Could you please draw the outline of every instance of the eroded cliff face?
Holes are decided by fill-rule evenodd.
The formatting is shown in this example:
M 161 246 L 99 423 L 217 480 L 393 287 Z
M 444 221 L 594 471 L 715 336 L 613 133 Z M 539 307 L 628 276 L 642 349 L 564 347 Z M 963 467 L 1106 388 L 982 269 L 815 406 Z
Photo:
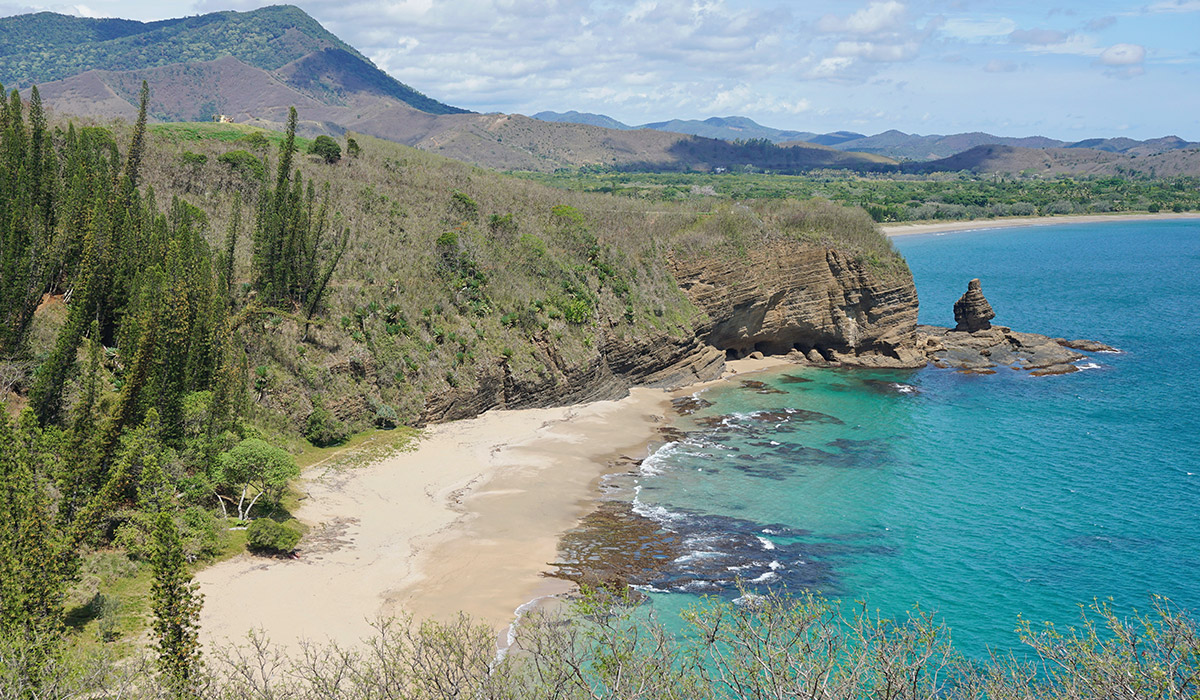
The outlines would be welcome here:
M 906 272 L 893 281 L 883 280 L 850 256 L 838 250 L 781 240 L 760 247 L 742 257 L 703 257 L 671 260 L 677 282 L 702 314 L 694 323 L 693 334 L 680 336 L 659 332 L 633 337 L 620 335 L 606 322 L 592 353 L 570 360 L 557 354 L 553 341 L 539 342 L 541 368 L 514 372 L 502 357 L 480 368 L 475 385 L 427 397 L 423 421 L 436 422 L 473 416 L 493 408 L 536 407 L 622 397 L 632 385 L 675 387 L 720 377 L 726 358 L 741 358 L 751 353 L 804 355 L 811 360 L 872 367 L 921 367 L 927 362 L 925 354 L 916 348 L 917 296 L 911 277 Z
M 735 359 L 756 351 L 766 354 L 786 354 L 794 350 L 816 359 L 813 350 L 825 360 L 854 366 L 923 367 L 927 358 L 914 347 L 918 302 L 912 278 L 907 272 L 890 281 L 879 278 L 858 261 L 838 250 L 782 240 L 749 251 L 744 258 L 732 259 L 702 258 L 673 260 L 676 278 L 694 303 L 708 314 L 708 319 L 696 326 L 698 337 Z
M 536 371 L 513 372 L 506 360 L 500 359 L 480 369 L 477 385 L 428 397 L 422 419 L 427 422 L 438 422 L 475 416 L 493 408 L 529 408 L 622 398 L 631 386 L 675 387 L 718 378 L 724 369 L 725 354 L 703 342 L 696 336 L 676 337 L 666 333 L 656 333 L 639 337 L 616 337 L 611 329 L 606 329 L 593 354 L 572 361 L 556 353 L 552 342 L 539 343 L 542 366 Z

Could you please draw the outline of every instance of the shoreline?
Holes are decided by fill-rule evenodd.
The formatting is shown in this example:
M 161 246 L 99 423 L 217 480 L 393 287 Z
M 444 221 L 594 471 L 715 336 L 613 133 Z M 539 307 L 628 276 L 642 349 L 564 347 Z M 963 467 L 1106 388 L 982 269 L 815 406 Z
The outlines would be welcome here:
M 410 614 L 414 618 L 447 621 L 462 612 L 495 628 L 501 639 L 519 612 L 537 599 L 561 595 L 575 589 L 571 582 L 542 576 L 557 555 L 560 534 L 578 524 L 597 502 L 599 480 L 624 458 L 641 459 L 660 437 L 656 429 L 670 418 L 670 399 L 698 391 L 733 376 L 791 364 L 780 358 L 730 361 L 720 379 L 668 390 L 634 387 L 624 399 L 553 408 L 491 411 L 475 418 L 431 426 L 416 439 L 415 448 L 358 468 L 304 473 L 298 488 L 305 494 L 295 516 L 310 527 L 297 559 L 271 559 L 242 554 L 196 573 L 204 597 L 200 623 L 202 643 L 210 647 L 243 642 L 251 629 L 260 630 L 277 645 L 296 652 L 305 641 L 353 645 L 370 635 L 373 620 Z
M 1185 212 L 1181 213 L 1167 212 L 1163 213 L 1060 215 L 1041 217 L 1025 217 L 967 220 L 931 223 L 898 223 L 881 225 L 880 229 L 887 237 L 897 237 L 922 234 L 948 233 L 1021 227 L 1095 223 L 1173 220 L 1200 220 L 1200 212 Z

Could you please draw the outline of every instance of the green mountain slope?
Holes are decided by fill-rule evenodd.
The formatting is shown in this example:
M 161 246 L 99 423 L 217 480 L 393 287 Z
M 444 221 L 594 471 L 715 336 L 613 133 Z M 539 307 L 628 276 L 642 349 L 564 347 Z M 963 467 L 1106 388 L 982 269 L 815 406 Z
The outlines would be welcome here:
M 274 6 L 243 13 L 229 11 L 148 23 L 125 20 L 98 20 L 65 16 L 47 12 L 0 19 L 0 84 L 13 88 L 59 80 L 92 70 L 135 71 L 182 63 L 206 62 L 232 56 L 250 66 L 270 72 L 284 70 L 290 82 L 313 85 L 315 73 L 305 71 L 307 62 L 327 73 L 332 68 L 349 83 L 369 87 L 371 91 L 406 103 L 424 112 L 447 115 L 466 111 L 438 102 L 387 75 L 358 51 L 329 32 L 297 6 Z

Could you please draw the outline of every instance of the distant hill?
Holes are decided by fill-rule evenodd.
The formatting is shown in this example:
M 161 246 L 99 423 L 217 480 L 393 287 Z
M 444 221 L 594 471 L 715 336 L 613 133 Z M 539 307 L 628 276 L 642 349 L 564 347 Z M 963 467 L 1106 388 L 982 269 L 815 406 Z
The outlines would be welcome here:
M 777 129 L 759 124 L 746 117 L 714 117 L 703 120 L 672 120 L 629 126 L 605 115 L 572 111 L 566 113 L 540 112 L 534 118 L 549 121 L 598 125 L 616 129 L 646 129 L 696 135 L 727 140 L 764 138 L 779 144 L 805 142 L 827 146 L 840 150 L 874 154 L 901 160 L 929 161 L 945 158 L 982 145 L 1002 145 L 1026 148 L 1080 148 L 1143 156 L 1200 146 L 1172 136 L 1142 141 L 1125 138 L 1097 138 L 1071 143 L 1042 136 L 1004 137 L 982 132 L 971 132 L 946 135 L 922 135 L 890 130 L 870 136 L 850 131 L 837 131 L 823 134 Z
M 103 81 L 114 73 L 143 73 L 147 70 L 182 64 L 206 64 L 231 56 L 245 65 L 268 73 L 287 86 L 327 103 L 344 102 L 347 95 L 362 92 L 399 101 L 421 111 L 436 114 L 453 114 L 467 111 L 434 100 L 387 75 L 353 47 L 340 40 L 303 11 L 293 6 L 273 6 L 242 13 L 230 11 L 145 23 L 128 20 L 81 18 L 46 12 L 0 19 L 0 85 L 23 88 L 71 78 L 90 71 L 103 71 L 97 77 Z M 122 92 L 109 85 L 120 98 Z
M 631 130 L 636 128 L 623 123 L 607 115 L 591 113 L 584 113 L 572 110 L 564 113 L 549 111 L 543 111 L 532 115 L 533 119 L 549 122 L 581 124 L 619 130 Z
M 813 133 L 778 129 L 761 125 L 746 117 L 735 116 L 723 117 L 713 117 L 703 120 L 674 120 L 630 126 L 606 115 L 573 111 L 563 113 L 544 111 L 532 116 L 536 119 L 551 122 L 583 124 L 622 130 L 644 129 L 692 135 L 725 140 L 741 140 L 764 139 L 777 143 L 813 140 L 817 135 Z
M 816 134 L 809 132 L 782 130 L 764 126 L 746 117 L 731 116 L 729 117 L 713 117 L 703 120 L 674 120 L 644 124 L 640 128 L 674 132 L 728 140 L 741 140 L 764 139 L 777 143 L 811 140 Z
M 825 134 L 817 135 L 807 140 L 815 143 L 828 146 L 837 146 L 850 141 L 866 138 L 863 134 L 845 131 L 838 131 Z
M 943 159 L 924 162 L 909 162 L 901 165 L 902 172 L 917 173 L 968 171 L 981 174 L 1002 173 L 1049 176 L 1064 175 L 1146 177 L 1165 177 L 1200 174 L 1200 146 L 1182 149 L 1173 149 L 1147 156 L 1111 152 L 1082 147 L 1037 149 L 1003 145 L 982 145 Z

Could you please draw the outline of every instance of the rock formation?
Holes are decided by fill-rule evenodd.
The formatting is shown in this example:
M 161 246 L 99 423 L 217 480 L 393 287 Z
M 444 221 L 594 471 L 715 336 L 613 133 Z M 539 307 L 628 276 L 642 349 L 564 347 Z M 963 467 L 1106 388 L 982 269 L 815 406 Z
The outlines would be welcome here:
M 918 300 L 911 276 L 905 270 L 889 280 L 881 279 L 847 253 L 783 238 L 747 252 L 744 257 L 701 257 L 672 261 L 674 276 L 699 313 L 691 331 L 673 334 L 659 331 L 636 337 L 618 336 L 612 324 L 603 322 L 592 352 L 582 357 L 563 357 L 550 337 L 539 340 L 541 366 L 537 372 L 513 371 L 505 360 L 480 368 L 473 385 L 427 397 L 422 422 L 438 422 L 477 415 L 492 408 L 522 408 L 618 398 L 634 385 L 677 386 L 720 377 L 726 359 L 747 357 L 756 352 L 794 356 L 815 364 L 884 367 L 922 367 L 928 360 L 915 342 Z
M 474 416 L 490 409 L 545 406 L 622 397 L 632 385 L 673 387 L 716 378 L 723 372 L 725 360 L 764 354 L 785 355 L 796 362 L 825 366 L 920 368 L 928 363 L 975 373 L 993 373 L 1000 364 L 1042 375 L 1078 371 L 1075 362 L 1086 357 L 1070 348 L 1116 352 L 1110 347 L 1091 341 L 1052 338 L 989 324 L 994 314 L 975 279 L 954 307 L 957 329 L 917 325 L 917 295 L 911 276 L 905 272 L 884 279 L 843 251 L 782 239 L 752 249 L 740 257 L 700 257 L 672 260 L 673 274 L 699 314 L 691 331 L 655 331 L 639 336 L 619 335 L 613 324 L 602 321 L 593 347 L 581 357 L 564 357 L 550 336 L 535 339 L 539 354 L 536 371 L 515 371 L 504 358 L 479 368 L 474 384 L 427 397 L 422 421 L 435 422 Z
M 859 366 L 894 367 L 921 367 L 927 362 L 912 341 L 917 319 L 917 294 L 908 270 L 885 280 L 843 251 L 782 239 L 751 249 L 742 257 L 675 259 L 672 264 L 676 278 L 690 300 L 708 316 L 695 327 L 700 338 L 732 359 L 744 357 L 756 351 L 783 356 L 794 349 L 816 360 Z
M 996 317 L 992 308 L 982 293 L 980 280 L 976 278 L 970 281 L 967 292 L 955 303 L 953 309 L 956 326 L 954 330 L 973 333 L 991 328 L 990 320 Z
M 1033 375 L 1062 374 L 1079 370 L 1073 363 L 1086 357 L 1062 344 L 1062 340 L 1038 334 L 1017 332 L 1002 326 L 993 326 L 985 330 L 967 333 L 940 327 L 922 325 L 917 328 L 917 342 L 924 355 L 937 367 L 957 369 L 964 372 L 990 374 L 999 366 L 1008 366 L 1020 370 L 1029 370 Z

